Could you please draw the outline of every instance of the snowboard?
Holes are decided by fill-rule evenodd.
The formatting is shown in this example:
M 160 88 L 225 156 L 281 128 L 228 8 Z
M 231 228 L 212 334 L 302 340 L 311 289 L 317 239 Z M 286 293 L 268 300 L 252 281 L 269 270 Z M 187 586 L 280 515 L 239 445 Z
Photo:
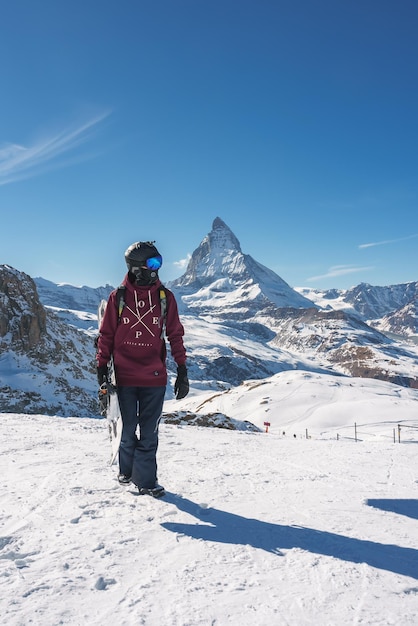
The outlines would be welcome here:
M 121 440 L 123 424 L 117 395 L 116 382 L 113 360 L 113 357 L 108 365 L 108 384 L 103 387 L 99 390 L 99 402 L 101 407 L 101 411 L 107 419 L 111 449 L 110 465 L 114 464 L 118 455 Z M 98 327 L 100 327 L 107 304 L 107 300 L 102 300 L 99 305 L 98 310 Z

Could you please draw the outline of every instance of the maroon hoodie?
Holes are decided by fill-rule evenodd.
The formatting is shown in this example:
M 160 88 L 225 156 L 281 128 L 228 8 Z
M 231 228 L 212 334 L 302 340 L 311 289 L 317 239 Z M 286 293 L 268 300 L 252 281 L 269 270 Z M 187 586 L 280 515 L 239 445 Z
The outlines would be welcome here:
M 138 286 L 130 282 L 127 274 L 122 283 L 126 287 L 124 295 L 125 305 L 118 323 L 117 289 L 110 294 L 104 316 L 100 328 L 100 334 L 98 342 L 97 363 L 99 367 L 107 364 L 113 354 L 117 385 L 122 386 L 165 386 L 167 382 L 167 373 L 165 361 L 166 353 L 165 341 L 162 337 L 162 318 L 160 296 L 161 281 L 149 286 Z M 167 303 L 165 324 L 167 337 L 170 344 L 171 353 L 178 366 L 186 363 L 186 354 L 183 342 L 184 329 L 179 318 L 177 304 L 173 293 L 164 287 Z

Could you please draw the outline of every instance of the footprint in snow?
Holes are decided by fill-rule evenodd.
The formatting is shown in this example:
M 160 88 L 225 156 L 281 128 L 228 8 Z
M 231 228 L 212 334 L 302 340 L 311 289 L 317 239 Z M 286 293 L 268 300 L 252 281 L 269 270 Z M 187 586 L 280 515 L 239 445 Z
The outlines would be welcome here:
M 98 590 L 106 590 L 109 585 L 116 584 L 116 580 L 112 578 L 105 578 L 101 576 L 100 576 L 96 582 L 95 585 L 95 589 Z

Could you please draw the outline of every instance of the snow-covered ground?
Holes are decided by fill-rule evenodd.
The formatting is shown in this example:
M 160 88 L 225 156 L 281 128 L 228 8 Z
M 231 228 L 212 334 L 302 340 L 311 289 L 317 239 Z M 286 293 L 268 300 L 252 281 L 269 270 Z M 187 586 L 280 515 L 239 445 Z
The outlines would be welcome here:
M 404 440 L 418 432 L 418 390 L 403 387 L 378 380 L 329 375 L 300 370 L 289 370 L 261 380 L 249 380 L 227 391 L 215 392 L 197 391 L 193 388 L 188 396 L 182 401 L 171 400 L 166 402 L 165 410 L 173 413 L 176 409 L 198 414 L 221 413 L 233 419 L 251 422 L 263 430 L 266 422 L 270 433 L 319 439 L 330 439 L 343 438 L 365 440 Z
M 108 467 L 109 449 L 106 421 L 83 418 L 61 418 L 38 415 L 0 414 L 0 472 L 2 484 L 0 500 L 0 621 L 9 626 L 101 625 L 144 626 L 306 626 L 417 624 L 418 605 L 418 431 L 408 430 L 402 443 L 382 439 L 359 441 L 283 436 L 278 424 L 268 433 L 254 433 L 161 424 L 158 477 L 169 493 L 162 501 L 136 495 L 133 487 L 122 488 L 116 481 L 117 466 Z M 381 419 L 390 423 L 391 403 L 379 405 Z

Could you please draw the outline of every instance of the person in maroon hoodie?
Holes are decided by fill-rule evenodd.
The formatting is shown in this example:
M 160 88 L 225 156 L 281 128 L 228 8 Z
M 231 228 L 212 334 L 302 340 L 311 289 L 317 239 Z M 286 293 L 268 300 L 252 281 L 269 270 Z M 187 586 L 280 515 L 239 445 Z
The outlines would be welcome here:
M 161 416 L 167 381 L 165 333 L 170 344 L 171 353 L 177 365 L 177 375 L 174 390 L 177 399 L 183 398 L 190 392 L 186 364 L 186 353 L 183 341 L 184 329 L 179 318 L 177 303 L 173 293 L 160 283 L 158 272 L 162 264 L 162 258 L 153 242 L 136 242 L 125 251 L 125 258 L 128 270 L 121 286 L 110 294 L 99 332 L 97 355 L 97 370 L 99 386 L 107 381 L 109 361 L 113 358 L 119 403 L 123 425 L 119 456 L 119 483 L 126 484 L 133 482 L 138 488 L 140 494 L 148 494 L 157 497 L 164 495 L 164 488 L 158 484 L 156 455 L 158 446 L 158 429 Z M 139 424 L 139 439 L 136 431 Z

